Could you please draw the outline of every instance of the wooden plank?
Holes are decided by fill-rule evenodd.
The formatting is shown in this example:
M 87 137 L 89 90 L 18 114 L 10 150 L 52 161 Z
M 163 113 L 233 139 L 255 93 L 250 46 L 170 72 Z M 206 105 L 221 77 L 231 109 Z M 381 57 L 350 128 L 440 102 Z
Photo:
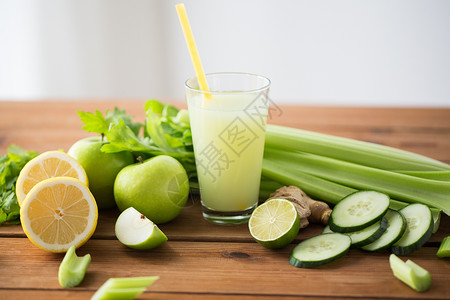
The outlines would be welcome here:
M 229 241 L 240 242 L 253 243 L 254 241 L 249 232 L 247 224 L 236 225 L 232 226 L 224 226 L 211 223 L 203 219 L 201 215 L 201 205 L 198 200 L 191 205 L 187 205 L 176 219 L 166 224 L 158 225 L 168 237 L 171 241 L 204 241 L 225 242 Z M 119 213 L 117 209 L 100 212 L 97 228 L 93 236 L 96 239 L 107 239 L 111 240 L 116 239 L 114 231 L 114 226 Z M 432 235 L 427 245 L 437 246 L 450 231 L 450 217 L 442 214 L 442 220 L 438 232 Z M 297 243 L 303 240 L 321 233 L 323 229 L 323 225 L 319 224 L 310 224 L 308 227 L 301 230 L 293 243 Z M 26 237 L 20 225 L 4 225 L 0 227 L 0 237 Z
M 120 102 L 110 101 L 62 102 L 58 101 L 44 102 L 0 102 L 0 153 L 4 153 L 7 146 L 13 143 L 31 150 L 35 150 L 41 152 L 50 150 L 61 149 L 67 151 L 73 143 L 77 140 L 87 136 L 92 135 L 82 130 L 82 125 L 77 114 L 77 110 L 92 111 L 99 110 L 103 112 L 107 109 L 112 109 L 116 106 L 126 107 L 130 114 L 136 114 L 136 118 L 139 122 L 144 120 L 144 102 Z
M 193 206 L 187 206 L 177 218 L 166 224 L 160 224 L 159 226 L 169 239 L 175 241 L 203 241 L 224 242 L 228 241 L 243 242 L 255 242 L 249 233 L 247 224 L 243 224 L 230 226 L 224 226 L 211 223 L 203 219 L 199 202 Z M 100 212 L 97 228 L 92 238 L 109 240 L 116 239 L 114 231 L 114 226 L 117 218 L 120 212 L 117 210 L 110 210 L 105 212 Z M 4 225 L 0 227 L 0 237 L 26 237 L 20 225 Z M 311 224 L 308 228 L 304 229 L 295 241 L 298 242 L 303 239 L 319 234 L 323 230 L 323 226 L 318 224 Z
M 450 272 L 450 262 L 435 257 L 435 248 L 423 248 L 403 259 L 409 258 L 430 271 L 433 281 L 431 289 L 425 293 L 417 293 L 393 277 L 386 253 L 368 254 L 358 250 L 350 250 L 349 254 L 330 264 L 314 269 L 302 269 L 289 266 L 288 259 L 292 246 L 276 251 L 266 249 L 255 243 L 189 242 L 170 241 L 160 247 L 148 252 L 128 249 L 117 241 L 103 240 L 91 240 L 77 251 L 80 256 L 90 252 L 92 261 L 84 281 L 79 287 L 80 290 L 93 292 L 110 277 L 145 276 L 159 275 L 160 279 L 151 288 L 152 292 L 190 294 L 194 293 L 228 295 L 278 295 L 312 297 L 379 297 L 381 287 L 384 294 L 392 297 L 408 299 L 422 299 L 426 298 L 447 299 L 450 294 L 448 279 Z M 0 273 L 0 289 L 39 289 L 60 290 L 57 280 L 58 267 L 63 255 L 48 253 L 34 247 L 30 247 L 30 242 L 23 238 L 3 238 L 0 249 L 3 270 L 9 271 Z M 13 277 L 9 274 L 21 274 Z
M 208 293 L 200 294 L 202 293 L 186 293 L 156 292 L 152 292 L 150 287 L 146 292 L 140 295 L 138 299 L 146 299 L 157 300 L 159 299 L 170 300 L 174 299 L 179 300 L 201 300 L 212 299 L 223 300 L 230 299 L 230 295 L 236 297 L 242 300 L 261 300 L 278 298 L 285 300 L 297 300 L 304 297 L 277 295 L 253 295 L 231 294 L 223 295 Z M 14 300 L 33 299 L 40 300 L 58 299 L 71 300 L 90 299 L 94 293 L 94 292 L 77 289 L 59 290 L 29 290 L 7 289 L 0 289 L 3 299 Z M 337 297 L 313 297 L 317 300 L 346 300 L 349 298 Z M 379 298 L 370 298 L 364 297 L 368 300 L 379 300 Z
M 271 123 L 321 132 L 368 141 L 379 143 L 423 154 L 450 163 L 450 154 L 448 150 L 450 143 L 450 109 L 442 108 L 376 108 L 354 107 L 314 107 L 282 106 L 282 116 L 272 116 Z M 88 111 L 112 109 L 116 106 L 126 110 L 130 114 L 135 116 L 137 121 L 143 122 L 145 118 L 143 106 L 146 101 L 72 101 L 32 102 L 12 102 L 2 101 L 0 105 L 0 153 L 5 153 L 7 145 L 15 143 L 27 148 L 42 151 L 57 149 L 67 150 L 76 140 L 91 135 L 81 129 L 82 125 L 76 112 L 80 110 Z M 186 107 L 182 104 L 174 102 L 179 107 Z M 21 116 L 27 116 L 25 121 Z

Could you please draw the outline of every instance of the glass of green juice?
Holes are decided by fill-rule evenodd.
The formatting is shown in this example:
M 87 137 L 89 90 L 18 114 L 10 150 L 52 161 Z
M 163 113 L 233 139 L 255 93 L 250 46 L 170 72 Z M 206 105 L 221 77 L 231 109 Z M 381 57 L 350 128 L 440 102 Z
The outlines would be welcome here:
M 270 85 L 270 79 L 259 75 L 244 73 L 229 73 L 207 73 L 206 78 L 210 91 L 201 90 L 196 77 L 187 80 L 185 84 L 186 94 L 193 141 L 203 215 L 205 219 L 218 224 L 237 224 L 247 222 L 258 201 L 265 136 L 265 130 L 269 106 L 268 94 Z

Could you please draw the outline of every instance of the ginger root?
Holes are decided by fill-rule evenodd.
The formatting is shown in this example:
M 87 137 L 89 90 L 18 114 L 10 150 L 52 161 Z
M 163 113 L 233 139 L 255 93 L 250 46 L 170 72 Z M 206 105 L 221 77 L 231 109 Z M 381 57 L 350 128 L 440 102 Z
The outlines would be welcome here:
M 298 212 L 300 219 L 300 227 L 303 228 L 309 225 L 309 222 L 316 223 L 321 223 L 327 226 L 330 215 L 332 211 L 328 205 L 324 202 L 318 201 L 312 199 L 303 192 L 300 188 L 293 186 L 286 186 L 276 190 L 275 192 L 271 194 L 268 200 L 276 198 L 280 198 L 285 199 L 292 202 L 296 208 Z

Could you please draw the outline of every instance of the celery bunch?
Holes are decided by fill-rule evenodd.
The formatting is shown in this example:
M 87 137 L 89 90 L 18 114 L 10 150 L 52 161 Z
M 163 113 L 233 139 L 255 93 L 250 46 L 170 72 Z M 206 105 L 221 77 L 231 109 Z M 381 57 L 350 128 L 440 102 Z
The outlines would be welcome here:
M 450 166 L 437 160 L 409 152 L 385 146 L 296 129 L 270 125 L 267 129 L 265 150 L 263 166 L 263 176 L 280 183 L 298 186 L 311 196 L 332 203 L 336 203 L 343 197 L 356 190 L 367 189 L 376 190 L 387 194 L 391 197 L 409 203 L 422 203 L 434 208 L 442 210 L 449 216 L 450 210 L 450 182 L 447 175 L 450 171 Z

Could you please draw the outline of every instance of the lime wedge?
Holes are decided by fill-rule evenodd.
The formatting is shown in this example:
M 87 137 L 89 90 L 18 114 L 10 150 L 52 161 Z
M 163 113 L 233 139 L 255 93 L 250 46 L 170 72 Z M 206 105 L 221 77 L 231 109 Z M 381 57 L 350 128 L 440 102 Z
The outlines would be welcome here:
M 272 199 L 257 207 L 253 212 L 248 222 L 250 233 L 255 240 L 262 245 L 268 248 L 281 248 L 287 245 L 293 241 L 297 235 L 300 228 L 300 220 L 296 209 L 293 203 L 284 199 Z

